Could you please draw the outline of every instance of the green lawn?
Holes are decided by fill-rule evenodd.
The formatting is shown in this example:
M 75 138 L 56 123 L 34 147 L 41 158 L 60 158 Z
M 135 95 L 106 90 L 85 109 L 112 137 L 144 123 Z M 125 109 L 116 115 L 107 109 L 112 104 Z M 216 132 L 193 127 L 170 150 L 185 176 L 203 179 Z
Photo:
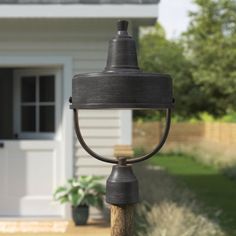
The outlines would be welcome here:
M 236 235 L 236 182 L 229 179 L 225 176 L 220 173 L 217 169 L 209 166 L 205 166 L 197 162 L 192 158 L 187 156 L 181 155 L 163 155 L 163 154 L 151 159 L 151 163 L 166 168 L 168 172 L 172 175 L 177 177 L 180 182 L 185 184 L 196 196 L 199 200 L 205 206 L 204 210 L 208 212 L 210 216 L 218 210 L 222 211 L 222 212 L 219 218 L 222 228 L 229 233 L 230 236 Z

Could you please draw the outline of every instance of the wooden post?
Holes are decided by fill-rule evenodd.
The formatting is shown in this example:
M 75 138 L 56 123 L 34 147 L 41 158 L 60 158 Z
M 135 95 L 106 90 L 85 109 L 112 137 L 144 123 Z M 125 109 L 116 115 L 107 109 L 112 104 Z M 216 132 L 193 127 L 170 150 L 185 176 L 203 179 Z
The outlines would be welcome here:
M 134 210 L 134 205 L 111 205 L 111 236 L 133 236 L 133 230 Z M 121 158 L 129 158 L 133 157 L 134 153 L 132 147 L 129 145 L 116 145 L 114 148 L 114 155 L 118 160 Z
M 121 206 L 111 205 L 111 236 L 133 236 L 133 223 L 134 205 L 127 205 Z

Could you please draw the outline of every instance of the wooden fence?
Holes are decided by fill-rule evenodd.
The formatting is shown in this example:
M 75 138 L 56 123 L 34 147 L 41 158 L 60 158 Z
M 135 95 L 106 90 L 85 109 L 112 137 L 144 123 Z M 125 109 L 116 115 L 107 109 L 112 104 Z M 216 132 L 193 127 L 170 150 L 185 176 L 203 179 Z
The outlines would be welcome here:
M 167 148 L 176 146 L 181 145 L 197 145 L 200 143 L 204 143 L 207 145 L 211 146 L 212 149 L 216 148 L 225 149 L 223 148 L 231 149 L 236 151 L 236 123 L 220 123 L 216 122 L 214 123 L 197 123 L 193 124 L 189 123 L 176 123 L 172 124 L 166 145 Z M 163 128 L 160 122 L 145 122 L 143 123 L 134 123 L 133 128 L 133 144 L 134 148 L 139 148 L 150 149 L 154 147 L 156 143 L 160 140 L 161 133 Z

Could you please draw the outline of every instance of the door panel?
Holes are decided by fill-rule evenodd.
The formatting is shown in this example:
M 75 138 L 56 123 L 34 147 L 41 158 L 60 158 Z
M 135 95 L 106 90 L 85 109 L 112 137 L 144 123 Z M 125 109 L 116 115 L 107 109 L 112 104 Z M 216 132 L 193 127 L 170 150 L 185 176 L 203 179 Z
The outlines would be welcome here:
M 38 150 L 32 151 L 22 150 L 16 150 L 9 153 L 8 158 L 8 181 L 7 186 L 16 186 L 13 188 L 8 188 L 8 195 L 21 196 L 31 196 L 46 195 L 50 196 L 52 194 L 53 184 L 53 177 L 55 174 L 53 170 L 53 160 L 55 157 L 54 150 Z M 44 184 L 41 184 L 43 180 Z
M 0 143 L 4 143 L 4 147 L 0 148 L 0 216 L 16 217 L 21 216 L 26 217 L 30 216 L 34 217 L 61 216 L 64 208 L 57 204 L 53 203 L 53 192 L 57 186 L 61 184 L 62 163 L 61 150 L 61 128 L 60 121 L 62 104 L 60 87 L 61 81 L 59 70 L 39 69 L 23 69 L 14 71 L 14 94 L 14 98 L 11 99 L 14 101 L 14 120 L 12 123 L 12 130 L 14 131 L 16 139 L 8 140 L 0 140 Z
M 53 216 L 60 215 L 60 207 L 52 204 L 53 201 L 52 196 L 53 192 L 58 184 L 59 170 L 56 168 L 59 167 L 59 147 L 58 142 L 52 141 L 44 141 L 43 148 L 41 142 L 41 141 L 8 141 L 4 142 L 6 151 L 0 150 L 0 174 L 2 178 L 0 178 L 1 187 L 0 190 L 0 216 L 44 216 L 48 215 Z

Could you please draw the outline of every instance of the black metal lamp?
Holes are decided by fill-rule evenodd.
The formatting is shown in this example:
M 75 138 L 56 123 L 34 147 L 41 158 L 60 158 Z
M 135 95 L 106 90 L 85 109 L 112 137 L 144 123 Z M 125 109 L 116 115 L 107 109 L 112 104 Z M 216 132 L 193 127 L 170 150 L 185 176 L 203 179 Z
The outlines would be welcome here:
M 106 68 L 102 72 L 81 74 L 74 76 L 73 81 L 71 104 L 70 108 L 74 110 L 74 118 L 75 130 L 79 141 L 83 148 L 92 156 L 99 160 L 110 163 L 118 164 L 114 166 L 111 174 L 107 181 L 107 188 L 106 199 L 108 203 L 120 205 L 125 204 L 133 204 L 138 202 L 138 185 L 137 180 L 132 171 L 130 164 L 146 160 L 159 151 L 165 142 L 169 132 L 171 117 L 171 108 L 173 107 L 172 84 L 172 80 L 170 76 L 166 74 L 148 73 L 143 72 L 139 69 L 137 59 L 135 41 L 127 32 L 128 25 L 128 21 L 119 21 L 117 25 L 118 30 L 117 35 L 109 42 L 109 49 Z M 160 109 L 166 111 L 166 127 L 160 142 L 151 153 L 140 157 L 128 159 L 125 158 L 113 159 L 106 158 L 96 153 L 90 149 L 84 140 L 80 131 L 78 115 L 80 109 Z

